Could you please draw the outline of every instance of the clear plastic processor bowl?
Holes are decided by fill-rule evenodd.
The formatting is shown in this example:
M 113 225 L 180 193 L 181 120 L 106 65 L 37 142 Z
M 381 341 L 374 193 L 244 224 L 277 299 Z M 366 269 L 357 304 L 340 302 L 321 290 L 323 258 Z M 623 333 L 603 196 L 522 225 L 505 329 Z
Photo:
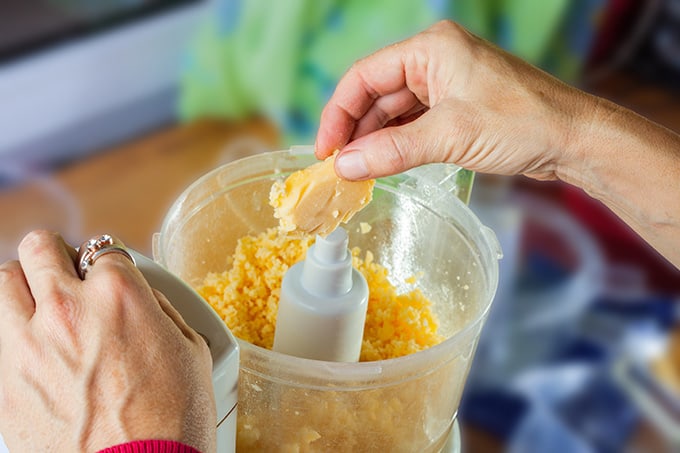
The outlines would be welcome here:
M 440 322 L 439 332 L 448 338 L 435 347 L 396 359 L 355 363 L 338 363 L 303 359 L 277 353 L 240 340 L 240 362 L 237 451 L 342 451 L 441 452 L 453 426 L 465 382 L 481 330 L 497 287 L 500 250 L 494 232 L 482 225 L 462 200 L 467 201 L 473 175 L 452 165 L 430 165 L 377 181 L 372 202 L 345 226 L 350 238 L 350 246 L 373 252 L 376 261 L 389 269 L 391 283 L 404 292 L 412 290 L 405 280 L 419 274 L 417 286 L 431 301 Z M 226 271 L 239 237 L 257 234 L 277 224 L 267 200 L 272 182 L 317 161 L 311 153 L 285 150 L 248 157 L 217 168 L 194 183 L 176 201 L 154 241 L 154 259 L 194 287 L 200 285 L 207 273 Z M 371 224 L 370 233 L 361 233 L 360 222 Z

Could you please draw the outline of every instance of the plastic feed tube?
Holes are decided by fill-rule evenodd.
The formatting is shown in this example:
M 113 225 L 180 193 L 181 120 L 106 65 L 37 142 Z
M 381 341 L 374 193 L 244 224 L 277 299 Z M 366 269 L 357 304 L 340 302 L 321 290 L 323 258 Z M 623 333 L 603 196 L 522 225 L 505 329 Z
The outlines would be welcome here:
M 342 362 L 355 362 L 359 360 L 368 301 L 368 285 L 362 274 L 352 267 L 352 258 L 348 248 L 348 234 L 343 228 L 337 228 L 325 238 L 317 235 L 316 241 L 308 250 L 305 260 L 294 265 L 285 273 L 282 283 L 273 349 L 278 352 L 309 359 Z

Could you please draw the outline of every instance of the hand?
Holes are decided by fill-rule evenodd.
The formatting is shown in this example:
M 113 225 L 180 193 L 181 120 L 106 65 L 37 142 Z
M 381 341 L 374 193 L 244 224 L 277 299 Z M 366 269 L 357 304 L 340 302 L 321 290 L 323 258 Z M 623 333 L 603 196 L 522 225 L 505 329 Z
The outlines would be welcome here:
M 10 451 L 86 451 L 90 452 L 133 440 L 162 439 L 179 441 L 205 452 L 215 451 L 216 417 L 211 378 L 211 358 L 205 342 L 183 320 L 161 293 L 151 289 L 141 274 L 127 258 L 118 254 L 103 254 L 81 282 L 75 270 L 75 250 L 64 243 L 60 236 L 45 232 L 32 232 L 19 245 L 19 261 L 4 262 L 0 269 L 0 430 Z
M 610 208 L 673 264 L 680 269 L 680 187 L 680 135 L 613 103 L 578 90 L 474 36 L 453 22 L 443 21 L 414 37 L 383 49 L 354 64 L 338 84 L 334 93 L 322 112 L 316 143 L 316 154 L 321 160 L 339 148 L 334 169 L 339 176 L 353 180 L 367 179 L 399 173 L 422 164 L 437 162 L 450 162 L 474 171 L 506 175 L 522 174 L 539 180 L 556 178 L 581 188 Z
M 419 165 L 432 162 L 451 162 L 472 170 L 506 175 L 523 174 L 538 179 L 554 179 L 564 154 L 572 116 L 585 107 L 582 101 L 597 103 L 595 99 L 565 84 L 467 32 L 453 22 L 443 21 L 410 39 L 383 49 L 355 64 L 339 82 L 335 92 L 322 112 L 316 146 L 317 157 L 324 158 L 337 149 L 341 150 L 336 162 L 336 173 L 348 179 L 363 179 L 395 174 Z

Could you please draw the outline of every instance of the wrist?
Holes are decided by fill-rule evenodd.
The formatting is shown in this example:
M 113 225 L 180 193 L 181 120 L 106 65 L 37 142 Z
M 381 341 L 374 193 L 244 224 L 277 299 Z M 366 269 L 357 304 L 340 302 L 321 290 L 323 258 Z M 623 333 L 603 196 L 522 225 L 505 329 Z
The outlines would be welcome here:
M 580 115 L 576 117 L 565 153 L 570 158 L 561 168 L 558 178 L 582 189 L 591 196 L 603 203 L 657 250 L 676 266 L 680 265 L 680 248 L 676 239 L 680 233 L 680 187 L 677 183 L 680 178 L 680 136 L 666 128 L 652 122 L 630 110 L 603 99 L 596 98 L 588 95 L 591 99 Z
M 558 179 L 585 189 L 586 181 L 590 179 L 589 163 L 593 158 L 593 151 L 599 148 L 594 144 L 595 138 L 601 132 L 601 118 L 607 116 L 614 105 L 603 105 L 604 100 L 570 86 L 565 86 L 565 91 L 556 97 L 555 118 L 551 126 L 555 132 L 553 144 L 555 175 Z
M 603 202 L 623 216 L 641 219 L 643 215 L 639 212 L 633 212 L 638 208 L 645 207 L 646 189 L 652 181 L 648 179 L 650 174 L 658 175 L 665 173 L 663 169 L 668 166 L 671 172 L 678 164 L 677 142 L 677 136 L 661 126 L 654 123 L 623 107 L 604 99 L 588 95 L 589 100 L 574 118 L 564 152 L 565 159 L 561 162 L 559 176 L 561 180 L 581 188 L 593 197 Z M 653 212 L 644 208 L 647 213 L 645 221 L 663 223 L 665 219 L 648 217 Z M 664 181 L 655 181 L 655 188 Z

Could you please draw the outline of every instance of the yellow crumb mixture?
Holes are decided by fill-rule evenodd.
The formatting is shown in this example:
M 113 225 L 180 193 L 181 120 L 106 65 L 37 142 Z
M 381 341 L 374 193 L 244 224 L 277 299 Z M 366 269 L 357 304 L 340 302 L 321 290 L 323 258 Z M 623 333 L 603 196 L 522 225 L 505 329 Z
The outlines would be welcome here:
M 288 236 L 274 227 L 256 236 L 245 236 L 239 240 L 233 258 L 232 267 L 224 272 L 209 274 L 198 291 L 220 315 L 234 335 L 243 340 L 271 350 L 273 344 L 281 281 L 287 269 L 304 258 L 307 250 L 313 243 L 313 237 Z M 353 248 L 352 253 L 354 267 L 365 276 L 369 289 L 369 299 L 360 361 L 371 361 L 399 357 L 419 351 L 440 343 L 444 338 L 437 333 L 438 323 L 431 309 L 431 303 L 417 288 L 405 294 L 398 294 L 394 286 L 389 282 L 387 269 L 374 261 L 370 250 L 361 258 L 359 248 Z M 414 278 L 406 282 L 410 284 L 416 283 Z

